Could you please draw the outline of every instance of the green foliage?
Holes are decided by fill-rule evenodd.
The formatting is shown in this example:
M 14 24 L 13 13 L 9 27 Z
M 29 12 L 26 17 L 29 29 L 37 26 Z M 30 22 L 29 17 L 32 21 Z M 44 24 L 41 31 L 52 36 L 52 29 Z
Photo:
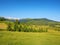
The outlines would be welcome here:
M 7 31 L 8 29 L 8 31 L 12 31 L 11 23 L 8 23 Z
M 4 17 L 0 17 L 0 21 L 5 21 L 6 19 Z
M 19 25 L 19 20 L 18 22 L 17 18 L 14 24 L 14 31 L 20 31 L 19 27 L 18 23 Z

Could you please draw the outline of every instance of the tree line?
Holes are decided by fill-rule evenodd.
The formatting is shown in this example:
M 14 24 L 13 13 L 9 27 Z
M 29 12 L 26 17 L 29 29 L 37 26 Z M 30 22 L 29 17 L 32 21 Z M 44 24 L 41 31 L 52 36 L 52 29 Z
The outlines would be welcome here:
M 12 27 L 12 25 L 9 21 L 7 29 L 9 31 L 13 31 L 26 32 L 48 32 L 48 29 L 47 28 L 43 29 L 45 28 L 40 28 L 39 26 L 33 25 L 21 24 L 16 18 L 16 20 L 13 25 Z

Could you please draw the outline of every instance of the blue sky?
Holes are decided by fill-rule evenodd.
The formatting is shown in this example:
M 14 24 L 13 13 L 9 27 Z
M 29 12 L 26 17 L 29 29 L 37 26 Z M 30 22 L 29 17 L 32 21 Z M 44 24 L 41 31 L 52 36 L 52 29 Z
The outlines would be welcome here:
M 58 0 L 0 0 L 0 16 L 6 17 L 19 18 L 47 18 L 53 20 L 60 21 L 60 1 Z

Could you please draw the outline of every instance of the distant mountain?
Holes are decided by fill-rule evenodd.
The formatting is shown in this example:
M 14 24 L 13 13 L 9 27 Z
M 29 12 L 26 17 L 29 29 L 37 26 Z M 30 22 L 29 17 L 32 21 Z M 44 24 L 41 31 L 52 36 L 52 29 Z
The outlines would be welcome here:
M 21 22 L 19 23 L 29 24 L 33 25 L 31 24 L 36 25 L 45 25 L 54 26 L 59 25 L 60 27 L 60 22 L 55 21 L 44 18 L 39 18 L 41 19 L 24 19 L 18 20 Z
M 28 19 L 20 19 L 19 22 L 21 23 L 34 25 L 48 25 L 52 26 L 59 25 L 60 27 L 60 22 L 52 20 L 46 18 L 42 18 L 34 19 L 26 18 Z M 8 21 L 15 22 L 16 19 L 10 19 L 2 17 L 0 17 L 0 21 Z
M 42 18 L 38 19 L 22 19 L 18 21 L 23 22 L 34 21 L 42 21 L 45 22 L 43 21 L 47 22 L 45 21 L 50 22 L 58 22 L 56 21 L 50 20 L 46 18 Z

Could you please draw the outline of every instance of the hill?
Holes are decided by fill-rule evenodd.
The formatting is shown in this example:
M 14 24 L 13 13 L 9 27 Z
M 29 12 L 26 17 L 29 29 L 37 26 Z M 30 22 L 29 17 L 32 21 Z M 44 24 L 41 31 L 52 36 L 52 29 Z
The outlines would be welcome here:
M 51 20 L 49 19 L 43 18 L 39 18 L 41 19 L 24 19 L 18 20 L 22 23 L 28 24 L 39 25 L 46 25 L 53 26 L 60 25 L 60 22 Z
M 34 31 L 38 30 L 36 31 L 45 30 L 55 30 L 60 31 L 60 22 L 51 20 L 50 19 L 42 18 L 36 19 L 32 19 L 26 18 L 28 19 L 22 19 L 18 20 L 19 22 L 19 27 L 20 25 L 19 30 L 25 30 L 30 31 L 28 30 L 32 31 L 30 30 L 36 30 Z M 13 27 L 14 30 L 14 21 L 15 23 L 16 19 L 12 19 L 2 18 L 0 19 L 0 23 L 3 23 L 8 24 L 10 22 L 11 23 L 11 27 Z M 6 20 L 1 20 L 4 19 Z M 12 25 L 13 25 L 13 26 L 12 26 Z

